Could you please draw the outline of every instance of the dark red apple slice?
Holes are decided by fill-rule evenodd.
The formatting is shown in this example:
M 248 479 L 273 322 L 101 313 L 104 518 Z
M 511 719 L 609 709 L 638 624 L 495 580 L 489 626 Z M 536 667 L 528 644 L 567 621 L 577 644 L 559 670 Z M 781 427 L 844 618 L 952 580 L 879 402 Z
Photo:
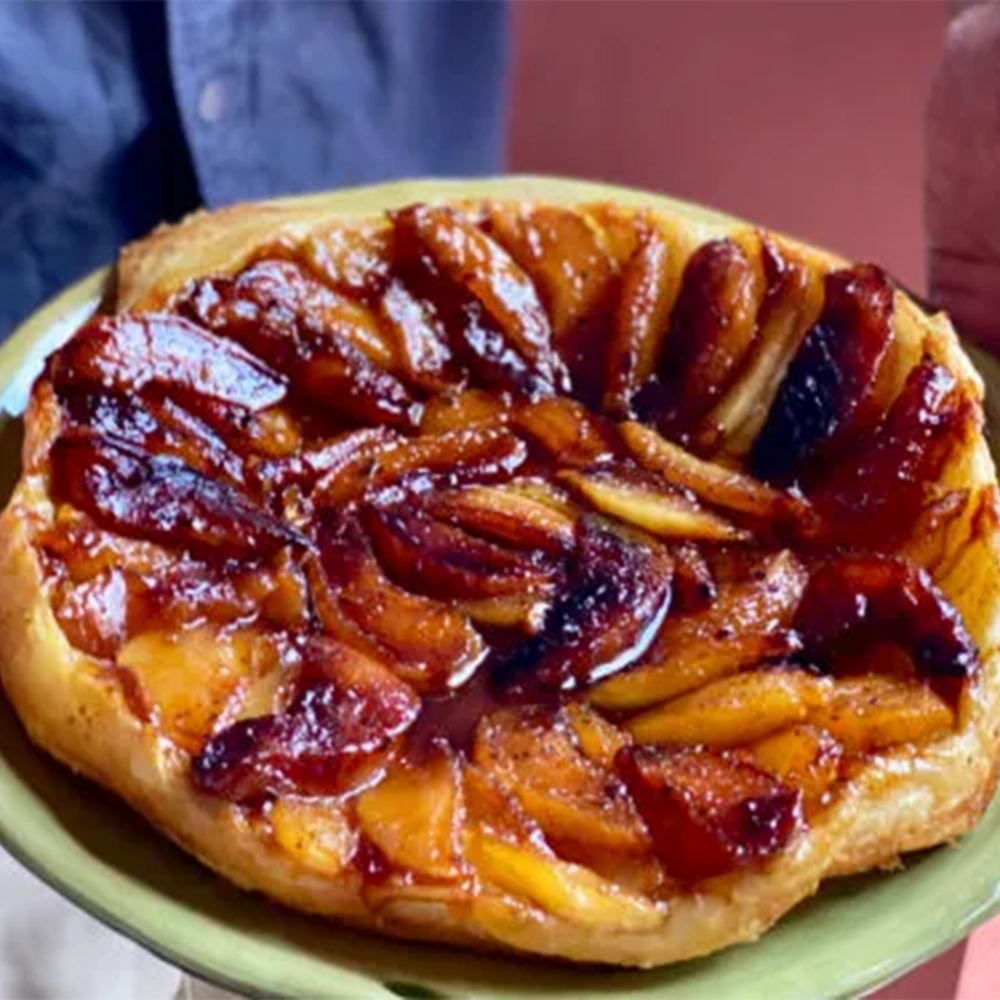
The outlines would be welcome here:
M 223 278 L 195 283 L 178 302 L 178 308 L 213 330 L 237 342 L 285 374 L 313 406 L 336 413 L 356 423 L 384 424 L 405 429 L 415 427 L 420 414 L 409 391 L 390 370 L 401 363 L 373 313 L 307 277 L 294 263 L 280 261 L 262 261 L 234 278 Z
M 850 438 L 852 419 L 875 385 L 879 370 L 893 340 L 893 290 L 884 272 L 871 265 L 862 265 L 828 275 L 825 282 L 825 304 L 818 322 L 807 334 L 794 357 L 751 452 L 751 468 L 755 475 L 770 482 L 789 482 L 801 475 L 818 456 Z
M 382 666 L 352 649 L 328 639 L 311 639 L 306 645 L 299 693 L 286 713 L 239 721 L 212 738 L 193 762 L 194 784 L 203 791 L 237 802 L 257 801 L 271 794 L 334 795 L 345 793 L 375 777 L 392 758 L 400 736 L 416 720 L 421 701 L 410 687 Z
M 102 525 L 129 537 L 145 539 L 188 548 L 198 553 L 220 557 L 266 557 L 286 545 L 307 545 L 306 539 L 288 525 L 266 513 L 233 487 L 206 477 L 172 456 L 150 455 L 135 446 L 93 434 L 69 432 L 56 441 L 51 452 L 53 494 L 90 514 Z
M 293 379 L 296 388 L 313 406 L 333 412 L 353 423 L 384 425 L 402 430 L 416 429 L 420 423 L 421 409 L 405 386 L 393 375 L 376 365 L 358 348 L 345 339 L 326 338 L 312 347 L 308 357 L 296 369 Z
M 958 614 L 923 569 L 910 562 L 893 557 L 873 555 L 836 556 L 811 574 L 793 624 L 805 643 L 805 654 L 811 662 L 820 664 L 839 645 L 849 640 L 896 642 L 908 652 L 918 670 L 928 677 L 970 677 L 978 667 L 978 653 Z
M 654 848 L 670 875 L 688 883 L 726 873 L 776 853 L 787 844 L 801 820 L 801 792 L 786 785 L 751 764 L 733 759 L 722 753 L 703 749 L 657 749 L 630 746 L 620 750 L 615 764 L 652 837 Z
M 294 261 L 266 259 L 252 264 L 236 276 L 201 280 L 187 287 L 177 301 L 176 308 L 202 325 L 235 340 L 279 370 L 288 372 L 309 354 L 314 344 L 325 339 L 345 340 L 363 352 L 375 365 L 392 370 L 398 361 L 389 337 L 383 331 L 374 313 L 359 303 L 336 292 L 311 278 Z
M 655 544 L 631 540 L 585 518 L 578 528 L 578 542 L 567 585 L 549 611 L 540 632 L 518 645 L 495 665 L 494 674 L 499 685 L 515 700 L 575 690 L 622 670 L 640 658 L 652 642 L 670 604 L 673 563 L 665 549 Z
M 932 492 L 956 446 L 977 426 L 976 406 L 947 369 L 927 359 L 911 371 L 901 393 L 876 431 L 849 453 L 817 475 L 809 497 L 836 544 L 890 552 L 906 539 L 923 511 L 937 498 Z
M 741 246 L 728 238 L 706 243 L 696 251 L 686 266 L 659 364 L 659 374 L 668 404 L 660 420 L 672 437 L 688 430 L 722 397 L 757 336 L 757 314 L 765 292 L 765 279 L 761 260 L 753 260 Z
M 614 316 L 613 331 L 608 347 L 603 407 L 606 412 L 620 420 L 633 416 L 632 399 L 655 372 L 669 327 L 670 314 L 680 287 L 680 267 L 675 258 L 675 251 L 659 231 L 649 226 L 644 230 L 637 248 L 623 270 L 621 298 Z
M 255 411 L 280 403 L 286 397 L 286 381 L 257 358 L 235 343 L 216 336 L 177 315 L 145 314 L 136 316 L 98 316 L 82 328 L 50 361 L 49 373 L 57 388 L 88 382 L 127 393 L 140 392 L 150 386 L 175 387 Z
M 504 548 L 469 534 L 456 527 L 434 519 L 424 512 L 404 504 L 392 507 L 370 506 L 365 509 L 365 522 L 376 553 L 389 575 L 408 589 L 435 597 L 459 599 L 489 597 L 550 589 L 557 575 L 553 564 L 545 565 L 523 553 Z
M 213 429 L 170 397 L 159 395 L 127 395 L 84 386 L 73 390 L 64 390 L 61 400 L 68 424 L 132 443 L 144 451 L 172 455 L 180 459 L 197 471 L 210 476 L 223 478 L 237 486 L 243 483 L 243 464 L 241 458 L 220 439 Z
M 391 663 L 395 671 L 422 692 L 441 689 L 468 675 L 486 654 L 485 644 L 466 616 L 454 607 L 399 588 L 385 576 L 373 555 L 356 516 L 349 513 L 333 519 L 319 532 L 320 570 L 311 573 L 312 591 L 318 617 L 329 634 L 385 663 Z
M 471 300 L 481 312 L 483 322 L 473 315 L 467 316 L 468 325 L 480 332 L 466 333 L 467 346 L 475 352 L 497 360 L 505 353 L 514 353 L 522 359 L 541 383 L 561 391 L 568 387 L 564 368 L 553 347 L 551 325 L 532 281 L 515 263 L 506 251 L 455 210 L 445 206 L 415 205 L 392 214 L 398 252 L 424 258 L 437 276 L 457 290 L 459 299 Z M 503 345 L 491 343 L 490 332 L 500 335 Z

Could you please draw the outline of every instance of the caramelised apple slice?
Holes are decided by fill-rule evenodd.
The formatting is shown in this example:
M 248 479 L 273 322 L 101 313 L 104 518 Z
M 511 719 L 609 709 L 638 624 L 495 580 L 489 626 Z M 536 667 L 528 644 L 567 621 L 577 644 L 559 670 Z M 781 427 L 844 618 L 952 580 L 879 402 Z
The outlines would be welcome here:
M 176 551 L 160 550 L 169 556 L 150 571 L 142 572 L 136 565 L 128 566 L 132 553 L 123 553 L 123 566 L 130 584 L 129 611 L 135 622 L 146 621 L 165 628 L 185 628 L 208 620 L 218 627 L 256 619 L 268 627 L 295 628 L 303 626 L 309 618 L 308 601 L 298 561 L 299 554 L 287 549 L 280 550 L 268 560 L 243 563 L 187 557 L 178 558 Z
M 339 293 L 312 278 L 294 261 L 261 259 L 233 278 L 221 277 L 194 282 L 183 291 L 174 304 L 177 309 L 203 326 L 232 338 L 279 370 L 286 371 L 309 356 L 315 344 L 324 337 L 337 337 L 357 347 L 376 365 L 388 369 L 398 367 L 398 360 L 391 342 L 371 311 L 358 302 Z
M 627 728 L 639 743 L 733 747 L 757 740 L 771 733 L 805 721 L 812 710 L 823 704 L 829 693 L 829 681 L 800 669 L 787 668 L 753 671 L 719 679 L 676 699 L 643 712 L 627 721 Z
M 379 302 L 379 314 L 384 329 L 390 332 L 403 377 L 409 383 L 430 391 L 439 391 L 449 383 L 448 368 L 452 355 L 439 320 L 428 304 L 419 298 L 400 280 L 392 280 L 387 286 Z
M 760 256 L 759 237 L 748 235 L 743 241 L 746 247 L 729 238 L 707 242 L 695 252 L 686 265 L 659 366 L 659 374 L 666 394 L 667 406 L 660 419 L 673 437 L 691 429 L 723 394 L 748 352 L 757 334 L 757 315 L 765 290 L 765 278 Z
M 297 422 L 285 403 L 256 411 L 185 390 L 171 389 L 169 395 L 203 423 L 208 426 L 230 447 L 239 452 L 278 458 L 290 456 L 301 445 L 301 433 Z M 159 386 L 151 392 L 160 392 Z
M 298 392 L 316 406 L 329 410 L 354 423 L 383 425 L 405 430 L 415 429 L 420 425 L 421 409 L 405 386 L 397 378 L 370 361 L 362 351 L 346 340 L 330 338 L 319 347 L 296 370 L 294 378 Z
M 527 436 L 562 467 L 581 467 L 608 460 L 615 454 L 616 446 L 611 428 L 597 418 L 581 402 L 563 397 L 545 399 L 520 407 L 515 413 L 512 421 L 515 428 Z
M 385 427 L 369 427 L 354 430 L 301 447 L 295 455 L 278 458 L 251 457 L 247 464 L 249 477 L 264 494 L 277 495 L 292 485 L 312 493 L 313 487 L 325 507 L 337 501 L 337 490 L 343 486 L 345 500 L 352 496 L 347 484 L 356 485 L 372 466 L 376 457 L 397 440 L 397 435 Z
M 409 439 L 397 438 L 384 447 L 363 448 L 356 461 L 352 460 L 329 470 L 313 491 L 311 498 L 317 508 L 342 507 L 369 494 L 376 499 L 385 492 L 398 501 L 403 492 L 415 494 L 434 489 L 452 488 L 471 483 L 488 484 L 507 480 L 523 465 L 527 457 L 527 448 L 521 440 L 504 427 L 483 423 L 472 427 Z
M 484 389 L 472 387 L 433 395 L 425 404 L 421 424 L 421 433 L 425 435 L 438 435 L 448 432 L 459 432 L 483 423 L 497 427 L 501 426 L 511 411 L 512 401 L 509 394 L 490 392 Z
M 704 461 L 640 423 L 630 421 L 621 425 L 620 432 L 631 452 L 645 468 L 661 474 L 672 485 L 689 490 L 705 503 L 767 521 L 792 521 L 803 528 L 809 528 L 815 519 L 806 502 L 792 493 L 773 489 L 748 476 L 714 463 Z
M 663 538 L 693 539 L 717 542 L 748 541 L 749 534 L 718 515 L 703 509 L 687 495 L 647 476 L 636 474 L 630 470 L 594 467 L 586 470 L 563 470 L 558 477 L 560 481 L 582 497 L 601 513 Z
M 359 795 L 356 806 L 360 829 L 394 866 L 435 878 L 455 878 L 461 871 L 460 832 L 463 818 L 459 763 L 452 753 L 438 745 L 418 764 L 401 760 L 392 764 L 380 782 Z
M 320 567 L 312 566 L 312 594 L 318 616 L 325 629 L 343 642 L 361 649 L 374 658 L 393 665 L 393 669 L 422 692 L 439 689 L 466 676 L 485 655 L 485 645 L 465 615 L 454 608 L 400 588 L 387 579 L 372 554 L 358 522 L 347 516 L 319 531 Z
M 147 314 L 138 316 L 97 316 L 49 361 L 49 374 L 56 388 L 92 382 L 124 393 L 135 393 L 151 386 L 182 389 L 254 411 L 266 408 L 282 401 L 288 392 L 285 380 L 237 344 L 215 336 L 177 315 Z
M 286 713 L 245 720 L 228 727 L 211 739 L 193 762 L 193 779 L 200 789 L 236 802 L 255 801 L 268 794 L 340 795 L 375 778 L 397 750 L 398 738 L 415 721 L 421 702 L 411 688 L 386 668 L 342 644 L 326 638 L 312 638 L 303 646 L 303 677 L 299 694 Z
M 544 909 L 574 923 L 607 931 L 611 927 L 628 931 L 648 930 L 662 923 L 663 915 L 652 901 L 635 893 L 628 892 L 584 867 L 546 856 L 533 847 L 516 845 L 474 830 L 468 838 L 468 855 L 479 875 L 485 882 L 515 895 L 529 899 Z
M 472 483 L 487 484 L 506 481 L 523 465 L 527 457 L 527 450 L 523 442 L 505 427 L 482 424 L 470 428 L 403 441 L 380 454 L 372 472 L 370 487 L 373 492 L 395 485 L 418 492 L 431 488 L 452 488 Z
M 414 426 L 420 415 L 409 392 L 392 371 L 404 366 L 371 311 L 305 276 L 294 263 L 280 261 L 261 261 L 235 278 L 222 278 L 196 283 L 181 296 L 177 307 L 212 329 L 236 341 L 291 378 L 296 391 L 323 409 L 330 409 L 356 422 L 383 423 L 404 428 Z
M 336 876 L 349 864 L 357 848 L 359 834 L 341 803 L 334 799 L 315 800 L 286 797 L 275 802 L 269 816 L 275 842 L 307 870 L 326 876 Z
M 787 784 L 802 791 L 804 809 L 807 815 L 826 804 L 839 777 L 844 748 L 827 731 L 810 724 L 802 724 L 774 733 L 755 743 L 749 749 L 750 760 L 758 767 Z
M 805 642 L 807 656 L 820 663 L 846 641 L 891 641 L 908 651 L 918 671 L 928 677 L 963 678 L 971 676 L 978 665 L 978 653 L 959 616 L 923 569 L 899 558 L 874 555 L 839 556 L 827 562 L 811 575 L 795 618 L 795 626 Z
M 825 280 L 825 304 L 819 320 L 803 340 L 787 372 L 751 453 L 751 467 L 755 475 L 768 481 L 787 482 L 802 474 L 821 454 L 828 454 L 854 436 L 853 418 L 874 385 L 893 338 L 893 289 L 884 273 L 872 265 L 861 265 L 828 275 Z
M 642 897 L 622 891 L 622 884 L 600 878 L 591 870 L 558 860 L 537 824 L 524 810 L 518 798 L 492 774 L 475 763 L 468 763 L 463 769 L 463 793 L 468 822 L 464 839 L 466 854 L 482 881 L 536 903 L 552 913 L 573 914 L 572 919 L 586 923 L 637 918 L 634 902 Z M 504 939 L 508 916 L 502 907 L 498 909 L 488 898 L 475 903 L 484 922 Z M 648 914 L 655 912 L 652 904 L 646 902 L 643 910 Z M 637 868 L 633 863 L 630 874 Z
M 397 249 L 405 254 L 408 247 L 415 245 L 429 260 L 434 271 L 445 281 L 473 299 L 506 341 L 508 350 L 520 355 L 550 391 L 566 388 L 565 371 L 553 347 L 551 325 L 534 285 L 503 248 L 455 210 L 445 206 L 418 205 L 395 212 L 391 216 L 397 239 Z
M 266 639 L 247 630 L 220 633 L 210 625 L 187 630 L 149 631 L 133 637 L 122 646 L 116 657 L 118 666 L 129 671 L 136 680 L 148 710 L 156 715 L 167 736 L 190 753 L 199 751 L 237 686 L 260 667 L 255 662 L 255 647 L 266 643 Z M 214 666 L 210 672 L 205 672 L 205 664 L 211 662 Z
M 637 932 L 654 928 L 664 920 L 663 915 L 653 902 L 641 895 L 625 891 L 587 868 L 547 856 L 534 847 L 517 845 L 474 829 L 467 837 L 468 855 L 480 877 L 486 882 L 518 897 L 527 898 L 544 909 L 573 923 L 606 931 L 611 928 Z
M 461 768 L 462 796 L 467 822 L 466 836 L 473 829 L 478 829 L 495 837 L 510 842 L 531 843 L 547 856 L 553 855 L 537 823 L 527 815 L 517 798 L 496 777 L 468 759 Z
M 624 746 L 629 745 L 631 741 L 628 735 L 585 703 L 579 702 L 571 702 L 562 709 L 571 727 L 577 743 L 585 756 L 607 770 L 612 768 L 616 754 Z
M 469 532 L 519 548 L 538 550 L 554 556 L 562 555 L 571 550 L 575 542 L 575 520 L 547 504 L 518 492 L 500 487 L 472 486 L 458 491 L 436 494 L 430 498 L 429 509 L 435 517 L 449 521 Z
M 174 457 L 149 454 L 128 444 L 94 434 L 71 432 L 63 435 L 51 448 L 54 494 L 93 516 L 98 522 L 126 536 L 155 540 L 170 545 L 182 545 L 199 552 L 227 556 L 266 556 L 287 545 L 305 546 L 305 539 L 291 527 L 254 505 L 244 494 L 217 480 L 205 477 Z
M 547 594 L 551 592 L 560 575 L 559 566 L 531 555 L 498 546 L 434 518 L 408 504 L 394 505 L 370 505 L 364 508 L 365 523 L 376 553 L 389 575 L 411 590 L 442 598 L 480 598 L 525 593 Z
M 128 539 L 96 526 L 89 516 L 64 505 L 59 524 L 40 540 L 40 551 L 53 558 L 65 553 L 65 577 L 56 587 L 53 604 L 61 623 L 83 642 L 82 648 L 101 658 L 112 659 L 116 644 L 149 628 L 179 631 L 209 621 L 218 629 L 259 617 L 263 624 L 295 627 L 304 621 L 303 593 L 293 593 L 297 588 L 295 559 L 285 549 L 266 562 L 252 563 L 242 568 L 228 562 L 214 563 L 145 541 Z
M 608 349 L 603 409 L 613 417 L 624 418 L 632 416 L 633 398 L 654 373 L 669 329 L 669 316 L 680 288 L 681 270 L 678 250 L 660 229 L 648 224 L 642 228 L 635 251 L 623 269 L 620 300 L 614 316 L 613 330 Z
M 237 487 L 244 485 L 244 461 L 238 450 L 229 446 L 210 426 L 170 397 L 151 393 L 130 396 L 86 387 L 64 391 L 61 398 L 64 426 L 88 429 L 103 436 L 110 436 L 130 443 L 147 452 L 171 455 L 181 460 L 197 472 L 221 479 Z
M 799 650 L 801 643 L 789 629 L 806 584 L 807 573 L 793 553 L 787 550 L 771 557 L 762 576 L 720 586 L 717 598 L 706 608 L 698 612 L 669 618 L 639 665 L 592 688 L 587 698 L 599 707 L 616 710 L 642 708 L 673 698 L 715 679 L 729 675 L 766 660 L 781 659 Z M 738 620 L 739 630 L 733 628 Z
M 817 476 L 809 498 L 826 523 L 831 538 L 866 550 L 891 551 L 909 536 L 916 521 L 929 504 L 937 499 L 933 491 L 951 455 L 977 424 L 976 406 L 947 369 L 926 358 L 910 372 L 902 391 L 878 428 L 857 448 Z
M 762 240 L 762 254 L 767 290 L 758 315 L 759 333 L 741 370 L 727 392 L 704 418 L 693 436 L 698 452 L 711 454 L 721 450 L 720 459 L 732 464 L 741 463 L 750 450 L 764 423 L 793 358 L 807 332 L 818 320 L 823 303 L 824 285 L 821 273 L 805 262 L 797 253 L 773 238 L 764 236 Z
M 286 245 L 297 261 L 324 284 L 344 295 L 367 301 L 376 297 L 389 281 L 391 256 L 391 232 L 379 221 L 361 220 L 345 226 L 342 217 L 310 230 L 299 245 L 289 240 Z
M 525 477 L 526 478 L 515 478 L 505 485 L 507 489 L 543 504 L 576 522 L 581 515 L 581 509 L 565 490 L 546 479 Z
M 750 764 L 711 750 L 627 747 L 618 754 L 617 767 L 653 838 L 654 846 L 668 872 L 679 880 L 694 881 L 723 874 L 742 866 L 764 859 L 782 849 L 794 833 L 799 823 L 801 793 Z
M 903 743 L 918 743 L 947 733 L 955 725 L 955 715 L 947 703 L 924 683 L 877 675 L 864 675 L 833 680 L 831 698 L 811 715 L 812 723 L 830 733 L 845 749 L 857 753 L 872 752 Z
M 507 251 L 516 263 L 533 281 L 551 320 L 556 344 L 585 318 L 602 309 L 614 287 L 615 271 L 614 264 L 601 243 L 595 227 L 578 211 L 557 206 L 518 206 L 506 203 L 488 205 L 483 226 L 484 230 Z
M 223 718 L 226 725 L 231 725 L 240 721 L 275 714 L 284 710 L 294 694 L 295 670 L 292 668 L 298 664 L 291 663 L 287 670 L 279 660 L 267 669 L 242 684 L 227 705 Z
M 629 539 L 603 526 L 584 520 L 578 528 L 578 543 L 569 569 L 568 582 L 546 617 L 543 629 L 499 658 L 494 669 L 495 677 L 509 695 L 518 699 L 543 692 L 570 691 L 620 671 L 641 657 L 652 641 L 670 605 L 672 561 L 666 550 L 655 543 Z
M 604 346 L 610 331 L 609 319 L 619 288 L 618 269 L 600 237 L 598 227 L 579 210 L 554 206 L 495 205 L 488 208 L 483 226 L 490 236 L 503 246 L 534 283 L 551 320 L 556 352 L 569 374 L 574 397 L 590 402 L 599 400 L 603 390 L 604 374 Z
M 86 579 L 75 582 L 68 580 L 59 581 L 52 589 L 51 601 L 56 620 L 72 645 L 89 655 L 105 660 L 112 659 L 127 634 L 131 609 L 134 605 L 135 581 L 131 574 L 115 569 L 103 569 Z
M 662 217 L 655 217 L 644 209 L 628 208 L 610 203 L 603 202 L 587 204 L 580 209 L 590 222 L 596 225 L 600 240 L 606 252 L 618 270 L 622 272 L 635 254 L 640 244 L 643 233 L 650 225 L 663 225 L 665 221 Z M 677 229 L 671 225 L 671 230 Z
M 536 821 L 557 853 L 566 859 L 597 865 L 596 855 L 640 855 L 648 848 L 648 835 L 615 775 L 583 753 L 571 720 L 564 710 L 528 708 L 499 710 L 483 718 L 477 729 L 472 761 L 492 775 L 519 800 L 525 811 Z
M 466 616 L 478 625 L 493 626 L 500 628 L 516 629 L 528 635 L 534 635 L 540 631 L 551 606 L 550 595 L 527 592 L 472 599 L 467 599 L 452 602 L 455 610 Z

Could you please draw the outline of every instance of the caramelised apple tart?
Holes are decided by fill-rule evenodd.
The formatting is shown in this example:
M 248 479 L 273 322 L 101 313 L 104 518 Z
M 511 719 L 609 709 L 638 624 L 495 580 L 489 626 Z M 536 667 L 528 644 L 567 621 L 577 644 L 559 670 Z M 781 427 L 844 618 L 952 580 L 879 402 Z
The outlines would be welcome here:
M 4 687 L 34 741 L 75 769 L 115 791 L 180 844 L 235 882 L 298 908 L 391 934 L 606 963 L 653 966 L 754 938 L 829 876 L 894 865 L 900 854 L 953 839 L 974 825 L 993 792 L 997 764 L 999 575 L 996 477 L 982 434 L 982 385 L 944 316 L 928 316 L 875 265 L 850 265 L 791 240 L 745 226 L 711 226 L 639 206 L 468 201 L 414 204 L 373 218 L 263 204 L 200 215 L 125 249 L 104 307 L 49 359 L 30 396 L 21 479 L 0 524 L 0 649 Z

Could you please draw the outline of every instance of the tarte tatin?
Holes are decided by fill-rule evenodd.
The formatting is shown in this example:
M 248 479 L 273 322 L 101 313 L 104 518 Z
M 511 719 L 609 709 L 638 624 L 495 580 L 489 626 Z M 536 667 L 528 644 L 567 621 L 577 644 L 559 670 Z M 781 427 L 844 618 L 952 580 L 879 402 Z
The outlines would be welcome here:
M 34 742 L 77 771 L 114 791 L 192 854 L 236 883 L 294 907 L 392 935 L 605 963 L 652 967 L 755 938 L 829 877 L 893 865 L 902 853 L 952 840 L 974 825 L 993 793 L 997 767 L 999 566 L 996 475 L 983 438 L 982 385 L 944 315 L 927 315 L 875 265 L 853 265 L 771 232 L 632 205 L 464 200 L 420 203 L 363 218 L 329 211 L 319 199 L 300 206 L 253 204 L 195 216 L 124 249 L 103 307 L 47 362 L 30 395 L 21 479 L 0 523 L 0 668 L 5 689 Z

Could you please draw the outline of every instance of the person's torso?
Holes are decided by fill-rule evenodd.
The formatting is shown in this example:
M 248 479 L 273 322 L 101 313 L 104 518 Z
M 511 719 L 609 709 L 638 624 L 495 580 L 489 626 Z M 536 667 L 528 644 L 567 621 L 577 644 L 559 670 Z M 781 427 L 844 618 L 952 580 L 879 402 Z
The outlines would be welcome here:
M 242 2 L 223 0 L 133 4 L 96 2 L 28 3 L 0 4 L 0 336 L 47 296 L 72 279 L 111 259 L 120 244 L 196 207 L 414 175 L 475 175 L 497 170 L 501 159 L 507 12 L 502 4 L 435 2 Z

